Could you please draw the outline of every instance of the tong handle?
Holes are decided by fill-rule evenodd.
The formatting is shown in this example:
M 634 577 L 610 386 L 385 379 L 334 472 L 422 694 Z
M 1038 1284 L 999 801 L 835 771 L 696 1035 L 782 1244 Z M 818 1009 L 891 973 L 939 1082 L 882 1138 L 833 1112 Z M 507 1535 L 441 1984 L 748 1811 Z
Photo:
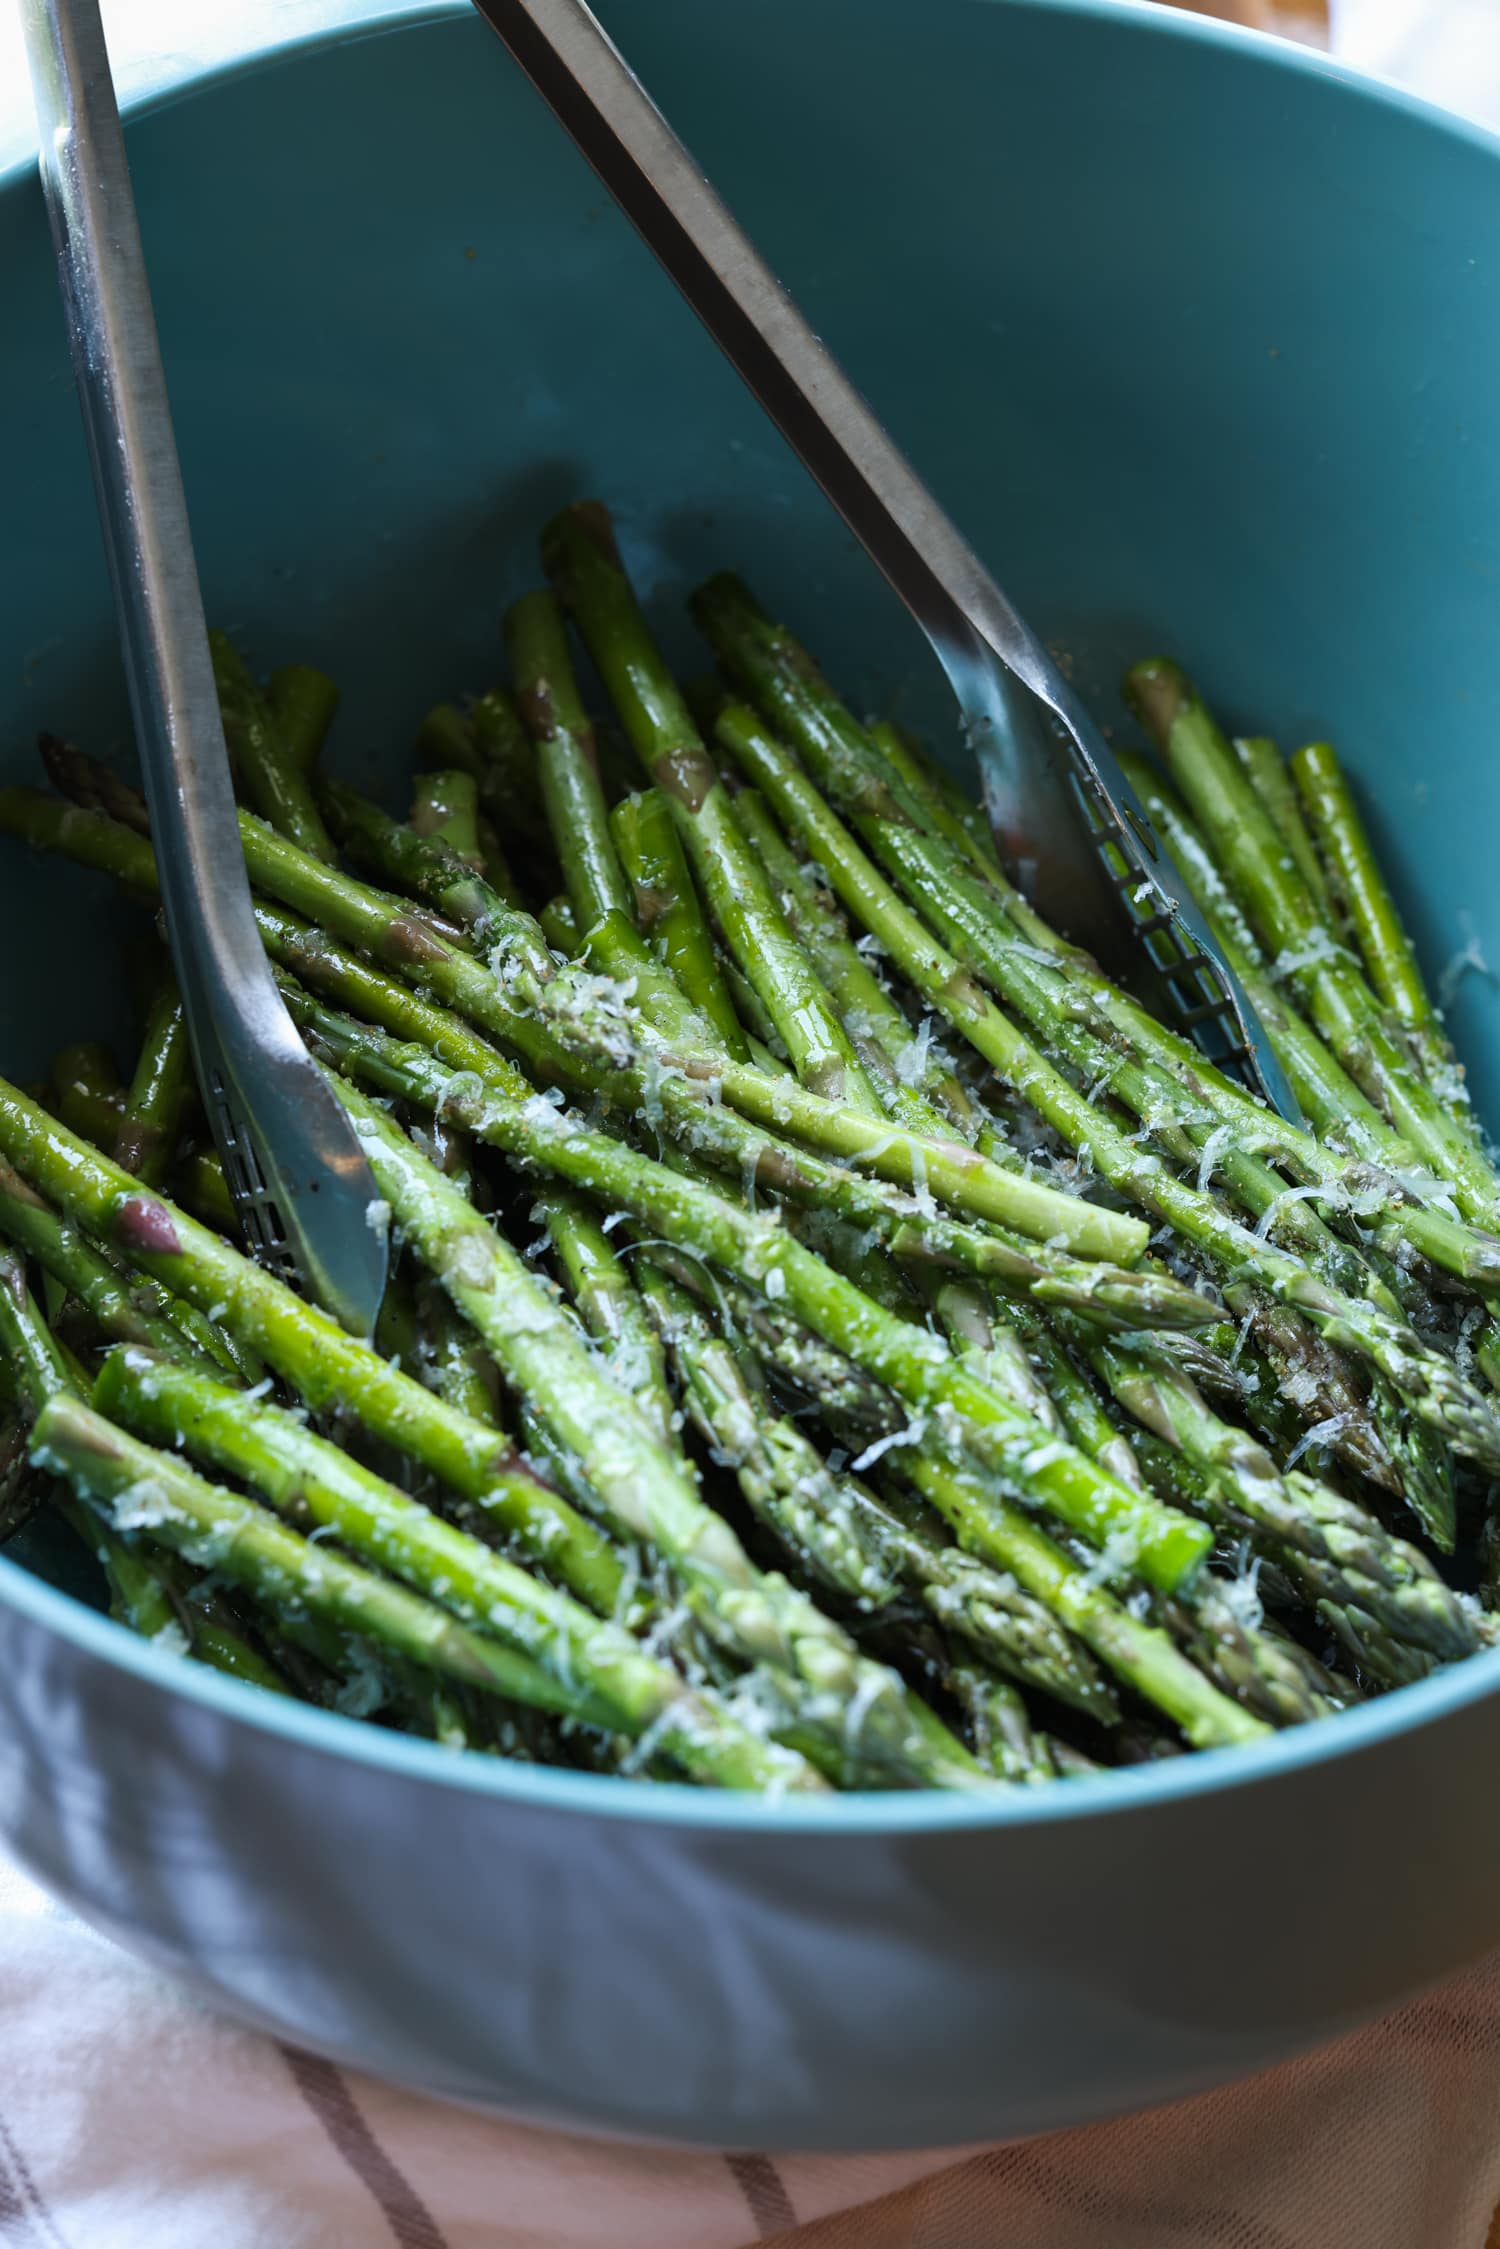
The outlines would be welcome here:
M 1103 952 L 1140 923 L 1139 904 L 1159 934 L 1153 951 L 1180 959 L 1202 1023 L 1214 1031 L 1220 1059 L 1241 1070 L 1284 1115 L 1296 1116 L 1296 1104 L 1257 1019 L 1193 906 L 1169 888 L 1155 832 L 1107 743 L 1052 659 L 813 332 L 643 88 L 584 0 L 473 0 L 931 642 L 952 683 L 985 775 L 987 800 L 1008 845 L 1042 871 L 1038 900 L 1056 919 L 1059 902 L 1069 909 L 1070 932 Z
M 304 1048 L 280 997 L 256 929 L 181 477 L 121 126 L 97 0 L 21 0 L 40 133 L 41 165 L 141 761 L 168 938 L 199 1082 L 241 1219 L 257 1252 L 360 1333 L 371 1330 L 384 1284 L 386 1246 L 364 1219 L 377 1194 L 352 1126 Z

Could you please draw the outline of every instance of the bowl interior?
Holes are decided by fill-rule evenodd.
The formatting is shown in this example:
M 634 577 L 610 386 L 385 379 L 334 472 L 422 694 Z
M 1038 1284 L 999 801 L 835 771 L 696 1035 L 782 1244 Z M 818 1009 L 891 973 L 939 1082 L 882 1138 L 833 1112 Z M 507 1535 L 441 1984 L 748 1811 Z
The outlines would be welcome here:
M 1493 891 L 1500 649 L 1492 618 L 1500 563 L 1500 305 L 1491 250 L 1500 220 L 1498 145 L 1287 52 L 1090 0 L 771 0 L 708 15 L 692 0 L 607 6 L 645 79 L 890 426 L 1112 726 L 1123 664 L 1157 649 L 1179 654 L 1234 726 L 1341 745 L 1432 973 L 1465 956 L 1452 1016 L 1482 1104 L 1500 1118 L 1499 914 Z M 131 149 L 207 603 L 259 666 L 315 660 L 343 686 L 332 762 L 396 804 L 423 709 L 497 677 L 500 607 L 537 577 L 536 528 L 567 497 L 604 497 L 670 649 L 701 668 L 681 599 L 708 570 L 731 563 L 804 633 L 853 701 L 899 715 L 959 756 L 939 679 L 919 639 L 490 35 L 465 13 L 221 79 L 131 124 Z M 0 266 L 7 312 L 0 352 L 0 779 L 35 779 L 30 737 L 44 725 L 129 756 L 119 664 L 39 193 L 19 176 L 0 189 Z M 0 1068 L 24 1080 L 64 1037 L 111 1037 L 129 1062 L 123 910 L 102 880 L 4 853 Z

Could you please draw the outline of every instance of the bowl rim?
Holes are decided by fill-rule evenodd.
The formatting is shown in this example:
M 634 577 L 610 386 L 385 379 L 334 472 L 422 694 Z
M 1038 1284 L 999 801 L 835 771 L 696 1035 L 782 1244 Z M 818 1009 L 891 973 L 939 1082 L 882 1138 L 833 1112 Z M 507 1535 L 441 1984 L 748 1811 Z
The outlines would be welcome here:
M 1438 1723 L 1500 1693 L 1500 1646 L 1368 1703 L 1237 1747 L 1206 1750 L 1144 1766 L 1077 1778 L 1060 1787 L 965 1795 L 932 1790 L 848 1792 L 812 1797 L 762 1795 L 523 1764 L 481 1753 L 461 1753 L 282 1697 L 161 1650 L 0 1554 L 0 1604 L 95 1659 L 169 1695 L 317 1754 L 349 1760 L 406 1780 L 549 1811 L 703 1830 L 788 1834 L 921 1834 L 1028 1827 L 1141 1811 L 1156 1804 L 1207 1804 L 1227 1790 L 1269 1785 Z M 1298 73 L 1500 159 L 1500 134 L 1311 48 L 1146 0 L 947 0 L 950 5 L 1002 7 L 1107 23 L 1147 38 L 1187 40 L 1236 52 L 1247 67 Z M 127 116 L 149 115 L 218 82 L 254 75 L 292 57 L 472 14 L 470 0 L 335 0 L 326 16 L 205 66 L 168 55 L 128 90 L 121 104 Z M 0 195 L 22 189 L 35 171 L 34 155 L 0 166 Z

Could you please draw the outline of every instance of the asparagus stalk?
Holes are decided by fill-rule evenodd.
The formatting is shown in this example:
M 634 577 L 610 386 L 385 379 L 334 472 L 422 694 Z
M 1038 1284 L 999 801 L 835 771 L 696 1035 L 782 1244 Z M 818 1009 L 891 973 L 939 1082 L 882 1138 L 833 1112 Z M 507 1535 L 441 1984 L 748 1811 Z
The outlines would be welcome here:
M 465 858 L 439 835 L 425 835 L 392 819 L 346 784 L 326 779 L 319 798 L 342 848 L 357 865 L 396 883 L 432 907 L 478 947 L 517 951 L 533 974 L 545 980 L 552 970 L 546 947 L 532 918 L 509 904 Z
M 1110 1717 L 1114 1703 L 1096 1668 L 1049 1614 L 1008 1576 L 993 1571 L 957 1547 L 938 1543 L 929 1530 L 853 1477 L 834 1470 L 790 1420 L 776 1414 L 753 1372 L 727 1338 L 716 1331 L 703 1306 L 649 1257 L 638 1265 L 643 1293 L 678 1366 L 688 1409 L 708 1444 L 734 1471 L 746 1503 L 811 1574 L 867 1612 L 891 1611 L 909 1589 L 945 1627 L 1002 1669 L 1095 1716 Z
M 1313 743 L 1296 752 L 1290 764 L 1293 778 L 1355 935 L 1374 991 L 1408 1034 L 1427 1079 L 1451 1117 L 1472 1139 L 1475 1127 L 1463 1079 L 1422 976 L 1413 947 L 1383 876 L 1350 786 L 1334 750 L 1326 743 Z
M 420 836 L 437 840 L 451 847 L 472 869 L 484 876 L 491 889 L 509 906 L 520 906 L 520 894 L 492 823 L 480 812 L 478 784 L 473 774 L 464 768 L 420 773 L 414 779 L 409 825 Z
M 60 1394 L 39 1415 L 33 1438 L 33 1457 L 97 1505 L 112 1510 L 115 1524 L 148 1522 L 153 1532 L 196 1562 L 232 1577 L 274 1608 L 287 1606 L 377 1642 L 447 1678 L 541 1708 L 638 1735 L 667 1715 L 659 1740 L 690 1770 L 728 1785 L 764 1786 L 792 1776 L 761 1745 L 725 1726 L 726 1741 L 699 1742 L 694 1731 L 705 1717 L 674 1675 L 642 1656 L 633 1643 L 590 1618 L 569 1649 L 578 1669 L 563 1676 L 556 1651 L 562 1627 L 549 1617 L 545 1635 L 488 1614 L 484 1635 L 326 1545 L 315 1546 L 256 1503 L 198 1476 L 173 1454 L 147 1445 L 80 1401 Z M 546 1661 L 522 1651 L 527 1639 L 544 1645 Z M 504 1629 L 513 1635 L 515 1646 L 489 1636 Z
M 1166 1518 L 1057 1443 L 1030 1416 L 1017 1411 L 952 1358 L 940 1341 L 884 1311 L 771 1218 L 757 1214 L 587 1128 L 536 1096 L 520 1101 L 491 1070 L 476 1088 L 453 1079 L 421 1048 L 392 1051 L 393 1042 L 300 1009 L 343 1062 L 370 1071 L 376 1082 L 416 1100 L 444 1100 L 479 1137 L 551 1170 L 616 1207 L 628 1207 L 664 1238 L 735 1273 L 737 1277 L 793 1310 L 804 1324 L 898 1394 L 916 1414 L 953 1414 L 964 1444 L 997 1473 L 1009 1475 L 1084 1536 L 1130 1555 L 1141 1572 L 1173 1586 L 1192 1573 L 1206 1542 L 1179 1518 Z
M 969 1139 L 978 1123 L 974 1105 L 919 1028 L 915 1030 L 849 935 L 832 897 L 787 844 L 758 791 L 745 788 L 735 798 L 735 814 L 774 883 L 779 904 L 837 1004 L 844 1023 L 889 1114 L 915 1131 L 940 1135 L 955 1126 Z
M 1157 659 L 1134 668 L 1125 682 L 1128 699 L 1157 746 L 1272 954 L 1305 1000 L 1314 1020 L 1345 1066 L 1422 1156 L 1451 1181 L 1461 1211 L 1479 1224 L 1495 1224 L 1500 1187 L 1479 1149 L 1433 1093 L 1368 991 L 1353 962 L 1331 942 L 1313 903 L 1285 859 L 1278 836 L 1210 714 L 1178 667 Z
M 651 1254 L 682 1288 L 705 1299 L 736 1349 L 747 1348 L 776 1388 L 793 1393 L 800 1409 L 824 1408 L 863 1441 L 901 1429 L 906 1417 L 894 1396 L 789 1314 L 781 1303 L 768 1301 L 747 1287 L 689 1257 L 677 1257 L 659 1242 Z
M 294 663 L 270 674 L 264 697 L 292 765 L 305 777 L 313 773 L 337 710 L 340 692 L 331 678 L 314 667 Z
M 141 1190 L 135 1180 L 0 1079 L 0 1154 L 76 1223 L 215 1319 L 285 1378 L 311 1408 L 349 1411 L 375 1435 L 414 1455 L 435 1475 L 480 1507 L 602 1615 L 613 1614 L 624 1584 L 623 1564 L 608 1540 L 545 1485 L 495 1430 L 472 1422 L 403 1374 L 174 1205 Z
M 1170 1172 L 1158 1154 L 1135 1141 L 1060 1073 L 905 905 L 781 747 L 761 729 L 738 728 L 720 719 L 721 738 L 825 867 L 851 910 L 877 935 L 904 972 L 1026 1099 L 1115 1189 L 1165 1220 L 1220 1268 L 1232 1297 L 1259 1292 L 1304 1314 L 1329 1341 L 1367 1359 L 1391 1380 L 1415 1413 L 1459 1450 L 1489 1470 L 1500 1467 L 1500 1426 L 1483 1397 L 1448 1360 L 1379 1308 L 1350 1297 L 1309 1271 L 1299 1259 L 1257 1238 L 1208 1194 Z M 698 608 L 722 651 L 760 682 L 769 700 L 779 695 L 788 664 L 782 637 L 760 624 L 736 589 L 723 604 L 706 589 Z M 860 825 L 879 831 L 896 825 L 867 813 Z M 781 699 L 787 716 L 799 716 L 791 689 Z M 809 725 L 804 742 L 815 745 L 818 733 Z
M 665 794 L 654 788 L 624 798 L 610 814 L 611 835 L 633 894 L 636 921 L 688 999 L 714 1029 L 726 1053 L 738 1061 L 749 1060 L 749 1050 L 736 1005 L 719 967 Z
M 738 827 L 729 796 L 650 634 L 619 558 L 608 516 L 598 503 L 584 503 L 562 512 L 543 531 L 543 561 L 574 619 L 648 776 L 665 794 L 707 906 L 737 963 L 766 1006 L 801 1081 L 815 1093 L 871 1114 L 881 1114 L 873 1089 L 829 999 L 776 903 L 764 873 Z
M 595 1363 L 570 1318 L 535 1281 L 524 1261 L 420 1155 L 388 1116 L 345 1081 L 335 1080 L 378 1184 L 417 1255 L 427 1263 L 525 1396 L 553 1441 L 578 1462 L 602 1510 L 621 1532 L 654 1548 L 679 1572 L 699 1620 L 721 1643 L 752 1663 L 764 1663 L 800 1688 L 796 1723 L 813 1735 L 854 1732 L 857 1754 L 898 1774 L 950 1786 L 962 1785 L 970 1762 L 956 1741 L 931 1747 L 931 1728 L 916 1723 L 898 1675 L 863 1660 L 845 1634 L 793 1586 L 755 1571 L 729 1524 L 701 1501 L 689 1471 Z
M 446 844 L 477 871 L 484 870 L 478 830 L 478 786 L 472 774 L 461 769 L 420 772 L 414 777 L 412 802 L 408 823 L 419 836 Z
M 1342 942 L 1347 924 L 1330 893 L 1323 866 L 1303 816 L 1297 788 L 1276 743 L 1267 737 L 1236 737 L 1233 749 L 1245 774 L 1264 807 L 1330 934 Z
M 52 785 L 79 807 L 117 821 L 141 836 L 149 834 L 149 822 L 142 792 L 122 780 L 108 767 L 84 755 L 76 746 L 55 735 L 43 733 L 38 736 L 38 748 L 44 770 Z
M 193 1583 L 149 1546 L 134 1547 L 54 1485 L 46 1496 L 101 1564 L 109 1590 L 112 1614 L 142 1636 L 159 1641 L 171 1636 L 208 1664 L 278 1692 L 289 1691 L 280 1675 L 250 1643 L 220 1598 L 203 1583 Z M 27 1288 L 23 1261 L 13 1253 L 0 1254 L 0 1369 L 26 1420 L 34 1424 L 54 1399 L 75 1400 L 87 1383 L 80 1370 L 57 1345 Z
M 522 599 L 506 616 L 507 637 L 526 720 L 536 742 L 543 797 L 554 847 L 568 887 L 568 901 L 580 938 L 576 950 L 631 987 L 653 1019 L 715 1048 L 722 1035 L 676 980 L 676 963 L 661 965 L 636 926 L 637 900 L 618 855 L 599 775 L 596 737 L 581 700 L 568 652 L 561 610 L 545 589 Z M 744 1041 L 736 1023 L 734 1052 L 744 1053 Z
M 1160 1628 L 1137 1618 L 1037 1524 L 972 1470 L 954 1467 L 916 1450 L 899 1454 L 897 1472 L 951 1525 L 961 1544 L 1016 1579 L 1078 1637 L 1116 1677 L 1169 1717 L 1195 1747 L 1219 1746 L 1261 1738 L 1270 1730 L 1206 1679 Z
M 666 1444 L 674 1441 L 676 1416 L 660 1338 L 642 1295 L 597 1215 L 583 1197 L 555 1188 L 538 1205 L 572 1300 L 587 1330 L 602 1347 L 610 1376 L 635 1402 L 655 1435 Z
M 167 979 L 154 999 L 113 1149 L 115 1159 L 149 1186 L 161 1186 L 168 1173 L 192 1085 L 191 1064 L 181 1001 L 174 984 Z
M 962 1709 L 975 1753 L 998 1778 L 1017 1783 L 1038 1783 L 1056 1778 L 1056 1767 L 1042 1737 L 1035 1732 L 1023 1698 L 1013 1684 L 974 1664 L 956 1663 L 946 1668 L 944 1684 Z
M 562 864 L 574 913 L 585 933 L 609 914 L 631 920 L 632 900 L 609 837 L 609 817 L 600 777 L 595 731 L 579 692 L 568 649 L 562 613 L 553 595 L 543 588 L 522 598 L 506 613 L 505 632 L 520 713 L 537 751 L 537 768 L 547 821 Z
M 1267 1540 L 1273 1559 L 1297 1582 L 1316 1583 L 1320 1595 L 1358 1608 L 1382 1624 L 1389 1633 L 1447 1660 L 1471 1652 L 1478 1645 L 1472 1619 L 1417 1549 L 1387 1532 L 1367 1510 L 1299 1471 L 1283 1472 L 1247 1432 L 1215 1415 L 1187 1377 L 1138 1361 L 1124 1346 L 1090 1345 L 1090 1357 L 1111 1391 L 1142 1425 L 1184 1456 L 1200 1475 L 1201 1494 L 1218 1519 Z
M 821 1099 L 788 1080 L 698 1049 L 688 1010 L 684 1056 L 667 1051 L 652 1059 L 649 1076 L 676 1064 L 704 1085 L 714 1085 L 750 1119 L 862 1164 L 888 1180 L 930 1193 L 941 1201 L 1043 1242 L 1060 1242 L 1076 1255 L 1133 1258 L 1145 1242 L 1142 1223 L 993 1164 L 959 1142 L 937 1143 Z M 298 852 L 249 815 L 241 815 L 241 832 L 253 880 L 261 890 L 377 958 L 505 1042 L 536 1053 L 538 995 L 528 989 L 526 1006 L 508 998 L 504 977 L 483 966 L 401 905 Z M 0 830 L 116 875 L 135 889 L 150 891 L 156 879 L 150 849 L 107 818 L 53 802 L 34 790 L 0 790 Z M 571 997 L 569 1023 L 548 1028 L 582 1030 L 582 1007 Z M 526 958 L 503 961 L 506 977 L 530 969 Z M 633 1099 L 638 1107 L 648 1089 L 641 1080 Z M 588 1073 L 598 1070 L 597 1056 L 589 1053 Z
M 438 705 L 428 712 L 418 731 L 416 750 L 420 763 L 434 773 L 461 772 L 475 783 L 481 846 L 486 854 L 485 870 L 494 888 L 511 903 L 521 903 L 511 872 L 512 859 L 552 879 L 552 854 L 520 719 L 507 693 L 494 691 L 463 712 L 451 705 Z
M 182 1316 L 192 1311 L 150 1280 L 110 1262 L 76 1228 L 67 1224 L 8 1164 L 0 1163 L 0 1236 L 31 1256 L 85 1308 L 107 1336 L 148 1345 L 164 1355 L 206 1365 L 226 1363 L 214 1350 L 195 1340 Z M 213 1331 L 200 1327 L 197 1331 L 211 1344 Z
M 493 1361 L 476 1334 L 437 1286 L 418 1286 L 416 1293 L 420 1372 L 428 1387 L 472 1421 L 497 1429 L 502 1426 L 496 1399 L 498 1380 Z
M 565 895 L 560 894 L 541 907 L 537 918 L 545 940 L 554 952 L 566 958 L 575 958 L 582 949 L 583 938 L 570 902 Z
M 1500 1289 L 1500 1241 L 1419 1200 L 1433 1191 L 1448 1199 L 1444 1182 L 1422 1180 L 1418 1152 L 1401 1140 L 1266 973 L 1258 944 L 1240 916 L 1202 837 L 1175 792 L 1148 760 L 1122 749 L 1121 760 L 1188 887 L 1266 1027 L 1303 1110 L 1323 1139 L 1288 1134 L 1280 1144 L 1300 1176 L 1327 1182 L 1333 1196 L 1343 1195 L 1385 1256 L 1400 1261 L 1403 1244 L 1470 1287 L 1488 1294 Z M 1227 1121 L 1237 1114 L 1210 1085 L 1208 1096 Z M 1346 1145 L 1358 1162 L 1341 1152 Z
M 215 631 L 208 636 L 227 745 L 240 782 L 253 807 L 276 829 L 314 857 L 332 863 L 335 852 L 309 785 L 306 767 L 292 751 L 270 705 L 226 635 Z
M 873 721 L 866 728 L 869 741 L 880 756 L 885 768 L 903 782 L 931 825 L 931 829 L 958 848 L 979 873 L 997 876 L 1001 871 L 992 830 L 983 807 L 974 793 L 968 793 L 926 753 L 914 737 L 888 721 Z
M 263 1369 L 256 1357 L 224 1334 L 198 1310 L 125 1267 L 124 1261 L 115 1257 L 116 1269 L 125 1273 L 134 1299 L 160 1311 L 209 1357 L 237 1369 L 247 1382 L 259 1379 Z M 238 1223 L 218 1158 L 200 1151 L 188 1154 L 177 1167 L 173 1185 L 186 1206 L 226 1236 L 238 1233 Z M 120 1096 L 92 1093 L 75 1081 L 49 1104 L 62 1123 L 107 1153 L 113 1149 L 124 1105 Z M 54 1272 L 44 1249 L 37 1245 L 34 1252 L 56 1280 L 65 1276 Z M 0 1165 L 8 1189 L 16 1184 L 15 1173 Z M 107 1332 L 129 1335 L 123 1326 Z
M 14 1249 L 0 1250 L 0 1360 L 7 1368 L 10 1390 L 26 1415 L 34 1419 L 52 1395 L 71 1386 L 71 1380 L 54 1337 L 41 1319 L 28 1290 L 24 1260 Z

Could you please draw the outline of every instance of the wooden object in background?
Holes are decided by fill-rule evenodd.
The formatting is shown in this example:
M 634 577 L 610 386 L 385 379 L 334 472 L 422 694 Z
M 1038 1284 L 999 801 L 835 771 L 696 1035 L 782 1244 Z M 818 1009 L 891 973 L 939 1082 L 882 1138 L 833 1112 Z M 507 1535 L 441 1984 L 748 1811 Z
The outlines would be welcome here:
M 1329 45 L 1329 19 L 1328 0 L 1163 0 L 1163 4 L 1180 7 L 1211 17 L 1323 47 Z

